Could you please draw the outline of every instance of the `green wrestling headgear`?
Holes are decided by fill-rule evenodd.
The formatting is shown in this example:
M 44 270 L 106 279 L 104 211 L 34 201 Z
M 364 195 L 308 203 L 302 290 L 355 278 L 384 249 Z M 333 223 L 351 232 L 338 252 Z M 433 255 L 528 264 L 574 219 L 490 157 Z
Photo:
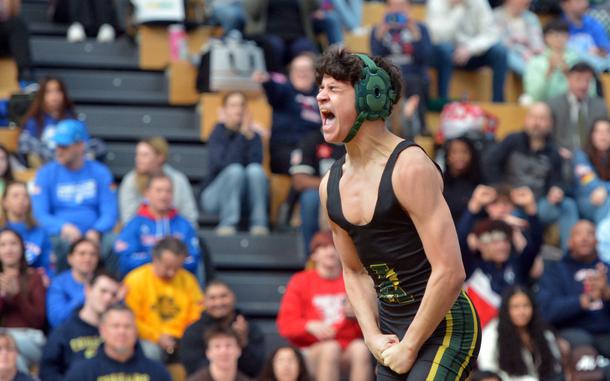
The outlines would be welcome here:
M 396 92 L 392 89 L 390 76 L 386 71 L 376 65 L 374 61 L 365 54 L 354 54 L 364 62 L 363 74 L 363 78 L 354 85 L 356 98 L 356 110 L 358 114 L 357 118 L 344 141 L 346 143 L 352 140 L 356 135 L 365 120 L 372 120 L 385 119 L 390 113 L 394 102 L 397 96 Z

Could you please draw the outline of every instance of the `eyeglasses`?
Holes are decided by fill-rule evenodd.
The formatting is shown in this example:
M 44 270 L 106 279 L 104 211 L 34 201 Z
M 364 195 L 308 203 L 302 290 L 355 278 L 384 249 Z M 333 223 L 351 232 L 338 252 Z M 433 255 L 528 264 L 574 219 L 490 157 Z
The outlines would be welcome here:
M 503 240 L 507 240 L 507 237 L 505 233 L 500 231 L 491 231 L 493 232 L 488 232 L 484 233 L 479 236 L 479 242 L 483 244 L 487 244 Z

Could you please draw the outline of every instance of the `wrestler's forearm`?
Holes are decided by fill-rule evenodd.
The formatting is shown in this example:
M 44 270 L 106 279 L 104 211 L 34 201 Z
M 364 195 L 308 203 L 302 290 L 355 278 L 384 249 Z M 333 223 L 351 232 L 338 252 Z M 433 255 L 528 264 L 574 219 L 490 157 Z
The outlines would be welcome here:
M 426 340 L 431 336 L 453 304 L 458 296 L 463 284 L 463 277 L 458 274 L 449 267 L 433 269 L 427 284 L 425 292 L 420 306 L 413 321 L 409 327 L 403 338 L 406 345 L 418 351 Z
M 373 282 L 365 271 L 359 272 L 354 272 L 348 270 L 344 272 L 344 280 L 347 294 L 365 339 L 381 333 L 378 322 L 378 308 L 376 295 Z

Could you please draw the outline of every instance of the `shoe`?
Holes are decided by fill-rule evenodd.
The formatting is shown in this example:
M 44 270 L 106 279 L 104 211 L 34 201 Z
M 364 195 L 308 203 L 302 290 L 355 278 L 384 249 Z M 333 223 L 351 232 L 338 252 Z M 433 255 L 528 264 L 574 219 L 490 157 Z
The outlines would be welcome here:
M 250 229 L 250 235 L 255 236 L 265 236 L 269 235 L 269 230 L 267 227 L 263 226 L 252 226 Z
M 81 42 L 85 40 L 86 38 L 86 34 L 82 24 L 79 23 L 74 21 L 68 29 L 67 34 L 67 39 L 69 43 Z
M 102 24 L 104 25 L 101 25 L 98 31 L 97 37 L 97 41 L 101 43 L 106 43 L 113 42 L 115 39 L 115 31 L 113 27 L 111 25 L 107 24 Z
M 215 231 L 216 235 L 221 236 L 232 236 L 236 234 L 236 230 L 235 227 L 231 226 L 220 226 L 215 229 Z

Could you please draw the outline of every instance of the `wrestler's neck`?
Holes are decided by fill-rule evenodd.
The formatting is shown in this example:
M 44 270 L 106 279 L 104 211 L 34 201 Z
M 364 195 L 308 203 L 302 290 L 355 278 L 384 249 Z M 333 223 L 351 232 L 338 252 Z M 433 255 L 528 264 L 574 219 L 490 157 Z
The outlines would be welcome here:
M 383 120 L 376 120 L 374 121 L 368 121 L 364 122 L 359 131 L 351 141 L 345 145 L 350 166 L 358 168 L 363 168 L 378 160 L 385 161 L 394 148 L 402 139 L 388 131 Z

